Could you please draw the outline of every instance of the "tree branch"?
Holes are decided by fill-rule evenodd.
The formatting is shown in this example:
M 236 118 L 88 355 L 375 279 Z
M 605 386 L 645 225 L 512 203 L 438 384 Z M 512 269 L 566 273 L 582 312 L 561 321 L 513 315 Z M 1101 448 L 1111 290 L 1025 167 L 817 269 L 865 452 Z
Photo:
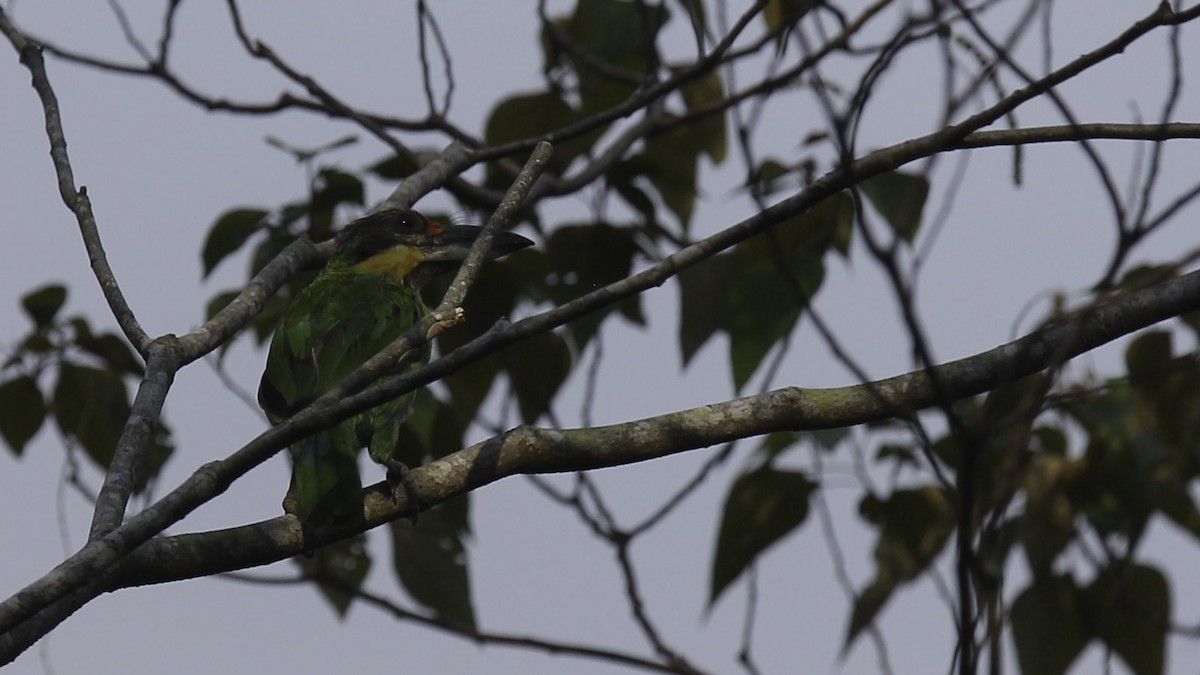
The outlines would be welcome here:
M 50 154 L 57 178 L 60 195 L 64 203 L 75 215 L 91 266 L 107 303 L 125 336 L 144 358 L 151 340 L 138 321 L 123 295 L 105 253 L 85 187 L 76 188 L 57 99 L 47 75 L 41 47 L 22 34 L 9 20 L 4 11 L 0 8 L 0 30 L 8 39 L 31 74 L 33 86 L 41 101 L 45 119 L 46 132 L 50 143 Z
M 412 470 L 411 477 L 421 493 L 424 508 L 512 475 L 570 472 L 635 463 L 776 431 L 805 431 L 846 427 L 886 419 L 906 411 L 925 409 L 938 404 L 927 371 L 922 370 L 848 387 L 817 389 L 792 387 L 629 422 L 584 429 L 546 429 L 522 426 Z M 983 393 L 1000 384 L 1046 369 L 1128 334 L 1200 307 L 1200 271 L 1135 291 L 1110 295 L 1102 302 L 1057 319 L 1015 341 L 935 368 L 944 387 L 956 400 Z M 129 557 L 113 588 L 173 581 L 271 563 L 301 552 L 304 544 L 294 518 L 284 516 L 230 529 L 157 538 L 143 545 Z M 409 505 L 395 502 L 385 481 L 366 488 L 364 495 L 367 524 L 352 529 L 319 531 L 312 544 L 324 545 L 406 515 Z

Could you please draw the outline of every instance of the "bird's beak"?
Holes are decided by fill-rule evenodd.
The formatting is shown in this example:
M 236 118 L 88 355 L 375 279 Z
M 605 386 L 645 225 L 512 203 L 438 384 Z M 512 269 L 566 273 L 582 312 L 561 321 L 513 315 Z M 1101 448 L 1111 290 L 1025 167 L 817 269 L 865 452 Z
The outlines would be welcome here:
M 458 262 L 465 259 L 471 247 L 482 231 L 482 227 L 459 225 L 442 227 L 441 231 L 431 236 L 420 246 L 425 262 Z M 488 259 L 495 259 L 532 245 L 532 241 L 520 235 L 506 231 L 497 231 L 494 236 L 488 252 Z

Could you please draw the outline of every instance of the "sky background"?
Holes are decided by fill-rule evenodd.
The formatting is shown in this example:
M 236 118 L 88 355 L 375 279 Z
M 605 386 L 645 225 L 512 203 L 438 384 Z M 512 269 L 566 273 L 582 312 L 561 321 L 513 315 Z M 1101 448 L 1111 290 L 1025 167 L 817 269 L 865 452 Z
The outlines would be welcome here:
M 352 126 L 296 112 L 263 119 L 205 113 L 155 82 L 102 74 L 49 58 L 49 75 L 58 95 L 77 182 L 87 186 L 112 266 L 132 307 L 152 336 L 196 327 L 209 296 L 243 282 L 246 260 L 230 259 L 203 281 L 199 250 L 210 223 L 225 209 L 242 205 L 274 206 L 305 194 L 305 170 L 263 140 L 271 134 L 297 146 L 316 146 L 356 132 L 362 142 L 329 157 L 347 168 L 362 168 L 385 153 Z M 506 648 L 481 648 L 354 606 L 343 623 L 309 587 L 248 585 L 223 579 L 204 579 L 109 594 L 89 604 L 9 668 L 16 673 L 147 672 L 421 672 L 426 673 L 625 672 L 611 665 Z M 1011 185 L 1011 152 L 991 150 L 945 157 L 934 176 L 935 212 L 955 171 L 968 172 L 920 280 L 919 307 L 939 361 L 993 347 L 1032 326 L 1057 290 L 1075 299 L 1102 274 L 1113 236 L 1110 214 L 1080 152 L 1071 148 L 1039 146 L 1026 149 L 1024 186 Z M 589 538 L 572 514 L 554 506 L 522 478 L 510 478 L 473 494 L 471 566 L 480 628 L 649 653 L 630 616 L 610 550 Z M 58 198 L 37 100 L 11 48 L 0 52 L 0 201 L 6 246 L 0 247 L 0 345 L 15 341 L 27 328 L 16 298 L 49 280 L 71 289 L 65 312 L 85 314 L 96 326 L 116 329 L 89 270 L 73 217 Z M 242 7 L 247 30 L 354 106 L 409 117 L 422 115 L 413 2 L 318 3 L 261 1 Z M 721 500 L 740 463 L 735 458 L 634 552 L 649 604 L 669 642 L 696 664 L 720 673 L 734 670 L 745 595 L 735 588 L 706 616 L 708 570 Z M 838 586 L 816 518 L 762 559 L 755 657 L 764 672 L 875 672 L 876 654 L 866 640 L 838 659 L 850 605 Z M 628 420 L 729 398 L 732 394 L 724 340 L 713 339 L 685 372 L 677 357 L 677 286 L 669 283 L 644 295 L 647 330 L 612 321 L 604 335 L 605 361 L 592 418 L 596 424 Z M 55 430 L 47 426 L 20 459 L 0 453 L 0 506 L 9 542 L 0 580 L 4 596 L 36 578 L 82 543 L 91 506 L 62 486 L 63 455 Z M 457 124 L 478 131 L 492 105 L 504 94 L 540 86 L 534 3 L 459 2 L 434 7 L 454 58 Z M 817 306 L 847 351 L 875 378 L 904 372 L 911 366 L 906 332 L 877 270 L 857 248 L 848 264 L 832 260 Z M 179 374 L 165 410 L 178 449 L 159 483 L 174 486 L 205 461 L 228 454 L 265 428 L 261 414 L 224 390 L 210 365 L 197 362 Z M 234 39 L 222 3 L 184 3 L 172 63 L 195 88 L 237 100 L 270 100 L 288 86 L 267 66 L 248 59 Z M 1063 89 L 1084 121 L 1155 119 L 1165 90 L 1166 54 L 1162 38 L 1151 39 Z M 953 633 L 950 612 L 925 580 L 894 598 L 880 621 L 895 672 L 942 672 L 948 665 Z M 6 2 L 5 8 L 22 28 L 80 51 L 136 62 L 106 3 Z M 913 54 L 900 68 L 906 75 L 886 80 L 863 126 L 861 149 L 891 144 L 934 128 L 940 83 L 911 77 L 931 55 Z M 279 455 L 177 525 L 173 533 L 225 527 L 274 517 L 287 484 L 287 462 Z M 624 523 L 634 522 L 656 508 L 712 451 L 595 472 Z M 871 578 L 871 538 L 855 521 L 861 491 L 845 455 L 828 458 L 821 476 L 851 577 L 859 588 Z M 1115 3 L 1102 13 L 1078 0 L 1056 4 L 1053 61 L 1059 64 L 1117 34 L 1152 3 Z M 1155 526 L 1149 545 L 1171 578 L 1178 622 L 1197 622 L 1199 552 L 1165 526 Z M 732 190 L 740 170 L 732 159 L 723 167 L 705 166 L 695 232 L 714 232 L 752 212 L 751 200 Z M 835 386 L 856 382 L 805 324 L 774 386 Z M 786 156 L 819 120 L 816 109 L 799 97 L 766 121 L 759 148 Z M 1141 259 L 1167 259 L 1199 244 L 1194 209 L 1141 249 Z M 256 388 L 265 355 L 244 340 L 228 354 L 227 370 L 247 391 Z M 1200 174 L 1200 153 L 1186 141 L 1168 151 L 1168 185 L 1183 186 Z M 403 598 L 392 575 L 386 535 L 373 536 L 372 590 Z M 152 45 L 162 12 L 158 3 L 128 3 L 134 29 Z M 1137 151 L 1134 143 L 1100 143 L 1125 186 Z M 577 376 L 559 401 L 564 424 L 577 425 L 582 388 Z M 1109 347 L 1079 360 L 1079 367 L 1114 373 L 1121 352 Z M 1174 640 L 1168 663 L 1176 673 L 1200 657 L 1198 645 Z M 564 220 L 584 210 L 579 197 L 545 203 L 544 213 Z M 1038 104 L 1017 114 L 1023 125 L 1062 123 L 1053 111 Z M 1185 88 L 1178 119 L 1200 119 L 1196 92 Z M 271 577 L 292 576 L 295 565 L 287 561 L 251 573 Z M 454 206 L 436 193 L 418 204 L 431 212 Z M 1196 27 L 1183 32 L 1184 55 L 1196 58 Z M 375 204 L 387 191 L 376 184 L 367 199 Z M 93 470 L 84 479 L 95 488 L 101 479 Z

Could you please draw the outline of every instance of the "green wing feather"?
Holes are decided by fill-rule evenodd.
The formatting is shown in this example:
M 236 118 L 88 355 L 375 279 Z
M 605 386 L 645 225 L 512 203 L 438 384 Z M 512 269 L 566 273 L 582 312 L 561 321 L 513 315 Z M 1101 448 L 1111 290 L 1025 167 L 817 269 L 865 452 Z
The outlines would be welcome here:
M 384 276 L 358 272 L 351 267 L 331 265 L 300 293 L 285 314 L 271 342 L 266 367 L 259 391 L 259 401 L 273 423 L 278 423 L 302 409 L 399 336 L 428 311 L 415 290 Z M 293 471 L 289 510 L 308 523 L 324 523 L 361 515 L 361 484 L 357 463 L 358 449 L 369 446 L 371 458 L 380 463 L 394 456 L 396 439 L 413 401 L 410 394 L 371 409 L 335 427 L 298 442 L 291 447 Z M 428 359 L 428 347 L 420 358 L 401 367 L 401 371 L 418 367 Z

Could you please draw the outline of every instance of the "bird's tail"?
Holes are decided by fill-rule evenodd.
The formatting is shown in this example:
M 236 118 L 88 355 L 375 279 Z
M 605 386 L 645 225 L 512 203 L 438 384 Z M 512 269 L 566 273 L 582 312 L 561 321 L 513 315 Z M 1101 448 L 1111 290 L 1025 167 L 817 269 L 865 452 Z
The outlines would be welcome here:
M 363 516 L 362 487 L 358 464 L 358 444 L 353 432 L 345 429 L 341 426 L 318 433 L 295 443 L 290 448 L 293 464 L 292 479 L 284 505 L 285 510 L 309 525 L 325 525 L 337 522 L 360 520 Z

